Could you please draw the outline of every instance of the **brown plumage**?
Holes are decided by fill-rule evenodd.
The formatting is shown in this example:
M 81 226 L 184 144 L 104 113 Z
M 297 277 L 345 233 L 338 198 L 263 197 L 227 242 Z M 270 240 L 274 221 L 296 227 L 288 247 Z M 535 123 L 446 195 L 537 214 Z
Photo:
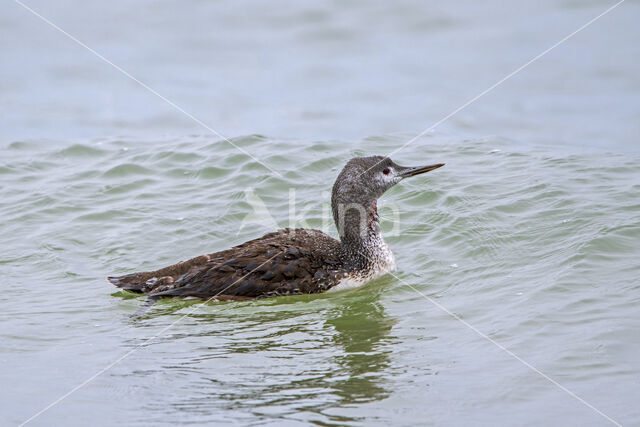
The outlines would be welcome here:
M 164 297 L 192 297 L 223 300 L 242 300 L 281 295 L 319 293 L 345 283 L 350 285 L 363 283 L 396 268 L 393 255 L 380 234 L 376 201 L 385 191 L 405 178 L 433 170 L 444 165 L 440 164 L 421 167 L 402 167 L 383 156 L 352 158 L 340 173 L 333 187 L 332 196 L 333 215 L 341 240 L 337 240 L 318 230 L 308 229 L 283 229 L 223 251 L 197 257 L 156 271 L 135 273 L 107 279 L 114 285 L 133 292 L 144 293 L 153 298 Z
M 321 292 L 336 284 L 344 267 L 340 259 L 340 242 L 318 230 L 308 229 L 291 229 L 287 228 L 244 243 L 227 250 L 193 258 L 156 271 L 136 273 L 119 277 L 109 277 L 108 280 L 116 286 L 135 292 L 146 293 L 150 296 L 161 297 L 187 296 L 201 298 L 215 298 L 220 300 L 237 299 L 248 299 L 271 296 Z

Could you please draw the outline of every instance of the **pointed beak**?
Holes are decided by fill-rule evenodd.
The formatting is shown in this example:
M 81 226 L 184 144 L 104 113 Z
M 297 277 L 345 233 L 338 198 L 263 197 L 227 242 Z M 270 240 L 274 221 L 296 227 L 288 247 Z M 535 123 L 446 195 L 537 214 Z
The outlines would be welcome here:
M 411 177 L 428 172 L 441 167 L 445 165 L 444 163 L 435 164 L 426 166 L 414 167 L 408 167 L 400 171 L 399 175 L 403 178 Z

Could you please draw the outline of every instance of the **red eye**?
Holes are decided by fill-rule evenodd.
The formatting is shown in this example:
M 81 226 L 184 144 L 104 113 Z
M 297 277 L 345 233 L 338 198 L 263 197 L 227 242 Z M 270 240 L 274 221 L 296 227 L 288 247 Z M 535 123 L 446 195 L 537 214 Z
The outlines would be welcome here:
M 385 168 L 382 172 L 384 173 L 382 174 L 388 175 L 390 173 L 390 169 L 389 168 Z

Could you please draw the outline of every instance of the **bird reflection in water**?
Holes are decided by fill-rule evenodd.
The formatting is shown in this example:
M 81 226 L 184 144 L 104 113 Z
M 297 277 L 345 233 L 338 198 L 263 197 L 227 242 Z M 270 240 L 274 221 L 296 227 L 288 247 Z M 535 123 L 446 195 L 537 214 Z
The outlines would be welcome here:
M 352 405 L 381 400 L 389 396 L 390 355 L 395 339 L 390 333 L 396 320 L 386 314 L 379 296 L 391 279 L 380 278 L 363 288 L 331 295 L 287 297 L 256 302 L 209 305 L 188 316 L 164 343 L 171 348 L 173 363 L 163 368 L 185 375 L 179 387 L 186 392 L 169 403 L 161 399 L 152 406 L 164 416 L 174 416 L 180 412 L 197 412 L 203 421 L 252 414 L 263 419 L 323 420 L 343 424 L 360 421 L 351 412 L 338 415 L 342 409 Z M 185 340 L 190 343 L 190 357 L 178 357 Z M 170 304 L 167 311 L 177 308 Z
M 385 371 L 390 367 L 390 345 L 394 340 L 390 333 L 395 320 L 386 314 L 383 306 L 379 301 L 380 288 L 372 293 L 361 292 L 357 298 L 348 298 L 344 303 L 336 307 L 334 314 L 325 324 L 335 330 L 333 340 L 343 351 L 334 358 L 340 368 L 341 373 L 347 374 L 345 378 L 337 381 L 332 385 L 336 395 L 341 398 L 341 403 L 361 403 L 383 399 L 389 395 L 385 384 Z

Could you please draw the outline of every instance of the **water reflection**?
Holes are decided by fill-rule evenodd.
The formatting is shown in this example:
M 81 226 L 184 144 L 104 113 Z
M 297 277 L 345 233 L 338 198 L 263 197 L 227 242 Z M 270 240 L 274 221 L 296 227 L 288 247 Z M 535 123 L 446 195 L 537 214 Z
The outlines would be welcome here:
M 345 424 L 360 420 L 335 414 L 337 409 L 349 405 L 381 400 L 389 395 L 390 390 L 386 383 L 389 377 L 391 345 L 395 342 L 391 332 L 395 320 L 387 315 L 379 297 L 386 283 L 380 282 L 349 293 L 283 298 L 238 305 L 234 303 L 205 308 L 205 312 L 190 315 L 181 326 L 160 341 L 156 349 L 171 355 L 164 368 L 169 377 L 180 378 L 178 400 L 153 402 L 150 409 L 165 416 L 173 417 L 186 412 L 211 420 L 223 414 L 238 421 L 249 413 L 260 419 L 290 419 Z M 188 343 L 189 353 L 179 353 Z
M 336 308 L 331 318 L 325 324 L 334 328 L 333 342 L 344 351 L 334 358 L 341 370 L 347 373 L 347 377 L 333 384 L 333 388 L 343 404 L 367 402 L 382 399 L 388 396 L 389 392 L 385 385 L 385 371 L 389 368 L 390 362 L 389 355 L 391 350 L 387 346 L 394 340 L 390 335 L 394 320 L 385 313 L 383 305 L 379 302 L 380 291 L 379 287 L 374 293 L 361 292 L 362 296 L 352 299 L 348 299 Z

